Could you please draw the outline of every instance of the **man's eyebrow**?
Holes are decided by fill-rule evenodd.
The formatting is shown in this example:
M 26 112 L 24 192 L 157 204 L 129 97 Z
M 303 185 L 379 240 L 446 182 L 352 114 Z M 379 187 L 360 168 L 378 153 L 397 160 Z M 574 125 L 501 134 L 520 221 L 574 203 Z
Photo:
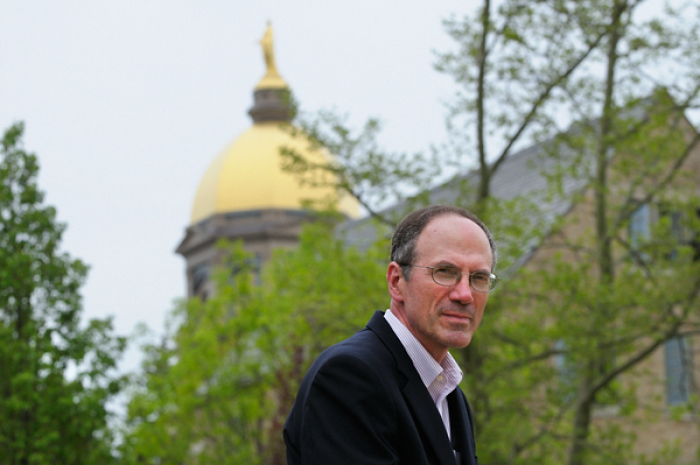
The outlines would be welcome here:
M 460 269 L 459 267 L 452 263 L 447 261 L 441 261 L 434 265 L 434 267 L 450 267 L 458 269 Z
M 454 268 L 458 270 L 463 273 L 461 269 L 461 268 L 454 264 L 450 262 L 445 261 L 441 261 L 434 265 L 434 268 L 441 267 L 445 267 Z M 468 274 L 475 274 L 475 273 L 487 275 L 487 276 L 491 274 L 492 273 L 490 269 L 488 268 L 481 268 L 483 269 L 478 269 L 471 272 Z

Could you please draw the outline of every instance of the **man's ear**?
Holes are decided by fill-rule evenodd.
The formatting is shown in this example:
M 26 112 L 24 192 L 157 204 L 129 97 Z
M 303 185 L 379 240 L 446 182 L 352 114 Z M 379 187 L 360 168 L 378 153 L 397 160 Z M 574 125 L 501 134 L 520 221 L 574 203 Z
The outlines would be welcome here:
M 388 289 L 392 300 L 399 302 L 403 302 L 404 299 L 402 293 L 402 282 L 405 282 L 401 269 L 400 265 L 393 261 L 389 265 L 387 271 L 387 277 Z

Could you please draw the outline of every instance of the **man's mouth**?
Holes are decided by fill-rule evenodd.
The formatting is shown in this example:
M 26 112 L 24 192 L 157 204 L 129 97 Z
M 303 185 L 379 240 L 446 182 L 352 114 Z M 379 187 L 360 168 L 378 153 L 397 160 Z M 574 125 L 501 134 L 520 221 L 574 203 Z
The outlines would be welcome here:
M 468 314 L 469 313 L 453 312 L 442 312 L 441 315 L 451 320 L 462 322 L 472 321 L 472 315 Z

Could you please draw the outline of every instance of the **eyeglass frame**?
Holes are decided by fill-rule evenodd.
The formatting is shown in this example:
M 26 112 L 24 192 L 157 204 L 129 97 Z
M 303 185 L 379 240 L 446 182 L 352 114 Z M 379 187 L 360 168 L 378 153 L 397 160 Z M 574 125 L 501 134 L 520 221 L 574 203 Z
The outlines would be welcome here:
M 400 266 L 416 267 L 430 269 L 431 271 L 431 277 L 435 283 L 441 286 L 448 287 L 457 285 L 465 274 L 469 276 L 469 284 L 472 289 L 477 292 L 485 292 L 487 293 L 493 290 L 496 286 L 499 280 L 498 276 L 492 273 L 487 274 L 482 272 L 467 273 L 463 273 L 456 267 L 451 265 L 425 266 L 402 264 L 399 263 Z M 438 282 L 435 278 L 435 270 L 439 268 L 444 268 L 453 269 L 458 272 L 456 280 L 453 284 L 445 284 Z M 472 282 L 473 275 L 488 276 L 490 285 L 489 284 L 489 289 L 485 290 L 477 289 Z

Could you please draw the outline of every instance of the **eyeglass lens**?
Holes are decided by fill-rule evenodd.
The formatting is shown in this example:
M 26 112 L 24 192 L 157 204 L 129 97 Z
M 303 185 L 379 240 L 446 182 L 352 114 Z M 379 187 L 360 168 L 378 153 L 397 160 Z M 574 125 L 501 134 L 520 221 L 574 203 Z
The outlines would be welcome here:
M 434 267 L 432 271 L 433 278 L 436 283 L 441 285 L 450 286 L 457 284 L 463 275 L 459 270 L 451 267 Z M 488 275 L 481 273 L 467 274 L 467 275 L 471 285 L 475 290 L 482 291 L 488 291 L 492 289 L 496 282 Z

